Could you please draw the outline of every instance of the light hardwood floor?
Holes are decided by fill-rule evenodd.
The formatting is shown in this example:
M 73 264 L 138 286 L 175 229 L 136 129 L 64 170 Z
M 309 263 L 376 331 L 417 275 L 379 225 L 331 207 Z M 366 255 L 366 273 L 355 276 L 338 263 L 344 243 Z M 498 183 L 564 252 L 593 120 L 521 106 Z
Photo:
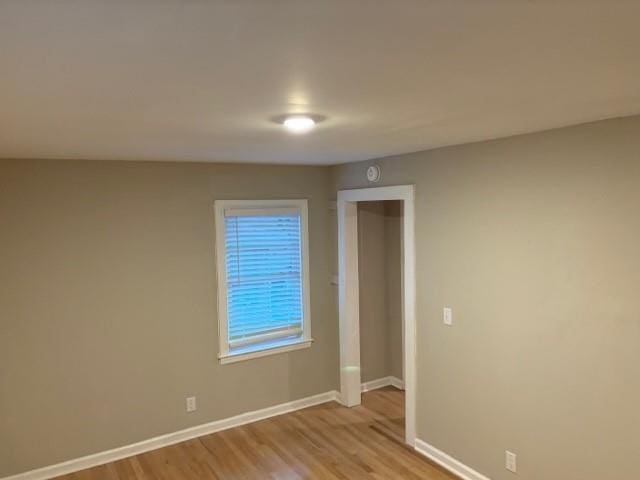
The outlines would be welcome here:
M 383 479 L 450 480 L 456 478 L 428 461 L 403 444 L 404 424 L 404 393 L 391 387 L 364 393 L 362 406 L 349 409 L 332 402 L 213 434 L 58 478 L 62 480 L 250 480 L 276 479 L 283 480 L 312 479 L 332 480 Z

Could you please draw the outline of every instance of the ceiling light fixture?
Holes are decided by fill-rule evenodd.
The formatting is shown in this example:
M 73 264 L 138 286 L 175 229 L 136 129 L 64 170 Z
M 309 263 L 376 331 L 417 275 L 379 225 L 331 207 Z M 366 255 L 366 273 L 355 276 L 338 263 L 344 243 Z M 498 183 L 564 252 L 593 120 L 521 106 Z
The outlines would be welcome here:
M 304 133 L 308 132 L 314 128 L 316 123 L 314 119 L 309 116 L 303 115 L 294 115 L 284 118 L 283 125 L 289 132 L 297 134 Z

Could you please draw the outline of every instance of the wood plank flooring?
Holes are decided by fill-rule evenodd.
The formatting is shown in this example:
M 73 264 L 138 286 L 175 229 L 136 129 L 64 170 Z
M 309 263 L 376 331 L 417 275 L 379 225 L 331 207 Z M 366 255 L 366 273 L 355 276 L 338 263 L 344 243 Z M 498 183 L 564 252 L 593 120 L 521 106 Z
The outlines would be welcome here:
M 57 480 L 256 480 L 271 479 L 286 480 L 309 479 L 333 480 L 382 479 L 448 480 L 455 478 L 404 445 L 404 393 L 391 387 L 364 393 L 362 406 L 349 409 L 332 402 L 209 435 L 61 477 Z

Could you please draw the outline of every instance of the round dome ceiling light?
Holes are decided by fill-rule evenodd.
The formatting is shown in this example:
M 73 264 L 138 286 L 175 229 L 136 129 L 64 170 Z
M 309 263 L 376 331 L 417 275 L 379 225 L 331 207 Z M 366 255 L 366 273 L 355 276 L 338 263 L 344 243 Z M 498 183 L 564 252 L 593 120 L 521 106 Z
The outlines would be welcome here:
M 307 133 L 315 127 L 316 121 L 309 116 L 305 115 L 292 115 L 285 118 L 283 122 L 283 126 L 291 133 L 298 134 Z

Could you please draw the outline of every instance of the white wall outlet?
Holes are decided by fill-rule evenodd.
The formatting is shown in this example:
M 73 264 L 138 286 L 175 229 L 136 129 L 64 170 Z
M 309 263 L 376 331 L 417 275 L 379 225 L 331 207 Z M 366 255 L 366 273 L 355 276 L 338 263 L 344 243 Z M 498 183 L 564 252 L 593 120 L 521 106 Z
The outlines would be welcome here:
M 186 410 L 188 413 L 196 411 L 197 407 L 196 402 L 196 397 L 187 397 L 186 400 Z
M 505 468 L 509 471 L 516 473 L 517 471 L 517 458 L 515 453 L 509 451 L 505 451 Z
M 444 307 L 443 310 L 443 320 L 444 324 L 448 326 L 453 326 L 452 309 L 449 307 Z

